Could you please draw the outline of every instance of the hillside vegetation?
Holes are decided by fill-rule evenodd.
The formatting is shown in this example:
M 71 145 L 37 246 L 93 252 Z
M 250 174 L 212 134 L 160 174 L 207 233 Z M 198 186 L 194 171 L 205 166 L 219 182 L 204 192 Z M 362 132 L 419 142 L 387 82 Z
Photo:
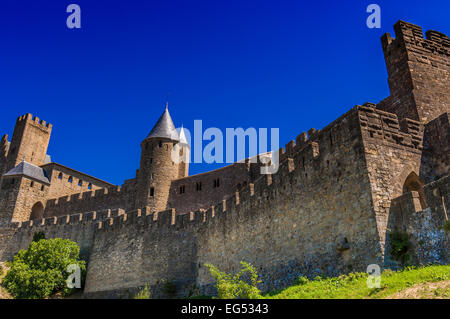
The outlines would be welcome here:
M 9 267 L 4 263 L 0 262 L 0 299 L 10 299 L 12 298 L 8 292 L 2 286 L 2 281 L 4 277 L 9 269 Z
M 364 273 L 354 273 L 333 278 L 317 278 L 313 280 L 309 280 L 304 277 L 299 278 L 294 285 L 288 288 L 266 294 L 262 298 L 281 299 L 354 299 L 377 298 L 450 298 L 450 265 L 443 266 L 408 267 L 403 270 L 396 272 L 389 270 L 384 271 L 381 276 L 380 288 L 368 288 L 367 282 L 368 274 Z

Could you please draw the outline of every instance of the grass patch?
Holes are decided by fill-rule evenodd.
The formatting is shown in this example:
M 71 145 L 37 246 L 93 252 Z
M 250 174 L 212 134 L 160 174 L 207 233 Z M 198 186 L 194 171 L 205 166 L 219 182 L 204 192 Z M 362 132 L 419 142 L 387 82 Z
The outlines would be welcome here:
M 308 280 L 302 277 L 292 286 L 286 289 L 269 293 L 262 297 L 272 299 L 345 299 L 384 298 L 403 290 L 418 284 L 448 280 L 450 279 L 450 265 L 440 266 L 417 267 L 408 267 L 403 270 L 396 272 L 388 270 L 384 271 L 381 276 L 381 288 L 367 288 L 367 281 L 368 273 L 354 273 L 331 278 L 317 278 L 313 280 Z M 442 292 L 443 295 L 448 292 Z

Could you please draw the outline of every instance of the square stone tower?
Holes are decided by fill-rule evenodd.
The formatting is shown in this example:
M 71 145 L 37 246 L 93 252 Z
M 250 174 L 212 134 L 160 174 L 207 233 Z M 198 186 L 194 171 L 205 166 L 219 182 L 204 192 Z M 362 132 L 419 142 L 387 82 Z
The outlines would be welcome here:
M 52 125 L 36 117 L 33 118 L 32 114 L 28 114 L 21 116 L 17 119 L 12 139 L 8 151 L 4 173 L 15 167 L 24 160 L 34 165 L 39 166 L 44 165 L 52 129 Z
M 426 38 L 424 38 L 422 28 L 416 25 L 399 20 L 394 26 L 397 39 L 393 39 L 388 32 L 381 38 L 388 74 L 388 80 L 391 96 L 378 105 L 380 109 L 397 114 L 400 121 L 406 118 L 426 123 L 449 111 L 450 101 L 450 40 L 448 36 L 442 33 L 430 30 L 426 32 Z

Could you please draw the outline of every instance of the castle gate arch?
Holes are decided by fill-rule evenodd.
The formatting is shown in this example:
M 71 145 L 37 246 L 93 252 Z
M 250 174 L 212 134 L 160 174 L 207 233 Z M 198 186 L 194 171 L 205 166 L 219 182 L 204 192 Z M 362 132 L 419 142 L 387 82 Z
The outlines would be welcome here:
M 44 207 L 42 203 L 40 202 L 38 202 L 33 205 L 30 217 L 30 220 L 38 219 L 42 219 L 44 215 Z

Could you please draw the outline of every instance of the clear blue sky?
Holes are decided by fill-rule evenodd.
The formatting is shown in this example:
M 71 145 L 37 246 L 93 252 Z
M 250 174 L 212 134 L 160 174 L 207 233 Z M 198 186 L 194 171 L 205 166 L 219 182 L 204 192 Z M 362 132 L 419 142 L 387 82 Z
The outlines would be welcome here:
M 227 127 L 279 127 L 282 146 L 310 127 L 322 128 L 355 105 L 368 101 L 377 102 L 389 95 L 385 66 L 380 41 L 381 34 L 388 32 L 394 35 L 392 25 L 400 19 L 421 25 L 424 30 L 434 29 L 450 35 L 450 1 L 378 1 L 355 1 L 195 0 L 183 1 L 161 0 L 155 1 L 53 0 L 2 0 L 0 6 L 0 134 L 12 134 L 15 120 L 21 114 L 32 113 L 54 125 L 49 151 L 54 161 L 117 184 L 134 177 L 139 164 L 140 143 L 149 132 L 163 110 L 168 90 L 170 110 L 176 126 L 184 125 L 192 131 L 194 119 L 201 119 L 205 127 L 217 127 L 223 130 Z M 79 4 L 82 11 L 82 29 L 74 30 L 66 28 L 66 7 L 71 3 Z M 369 3 L 378 3 L 382 10 L 382 29 L 367 29 L 365 22 L 367 17 L 366 8 Z M 191 174 L 213 169 L 219 165 L 196 164 L 191 166 Z

